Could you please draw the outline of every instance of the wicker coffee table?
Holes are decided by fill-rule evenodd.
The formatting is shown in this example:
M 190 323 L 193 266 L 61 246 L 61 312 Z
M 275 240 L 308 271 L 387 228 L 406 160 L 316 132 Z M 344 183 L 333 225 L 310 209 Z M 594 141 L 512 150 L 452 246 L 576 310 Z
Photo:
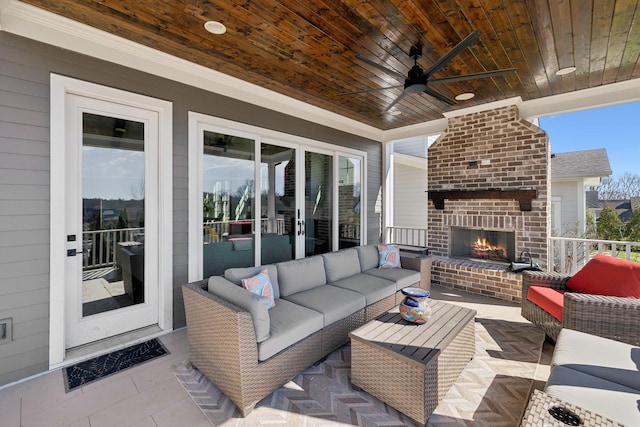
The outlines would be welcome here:
M 421 326 L 405 321 L 395 309 L 379 316 L 351 333 L 351 381 L 354 386 L 360 388 L 408 416 L 421 425 L 425 424 L 431 414 L 473 356 L 475 351 L 475 331 L 474 320 L 476 311 L 438 301 L 431 300 L 429 303 L 433 310 L 431 319 Z

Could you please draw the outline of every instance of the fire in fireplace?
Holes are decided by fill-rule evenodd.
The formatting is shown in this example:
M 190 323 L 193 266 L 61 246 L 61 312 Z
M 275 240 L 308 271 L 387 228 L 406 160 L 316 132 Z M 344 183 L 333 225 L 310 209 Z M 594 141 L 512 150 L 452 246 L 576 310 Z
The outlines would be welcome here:
M 461 227 L 451 227 L 450 236 L 451 241 L 450 248 L 450 257 L 467 258 L 478 260 L 510 262 L 515 259 L 515 231 L 478 229 Z

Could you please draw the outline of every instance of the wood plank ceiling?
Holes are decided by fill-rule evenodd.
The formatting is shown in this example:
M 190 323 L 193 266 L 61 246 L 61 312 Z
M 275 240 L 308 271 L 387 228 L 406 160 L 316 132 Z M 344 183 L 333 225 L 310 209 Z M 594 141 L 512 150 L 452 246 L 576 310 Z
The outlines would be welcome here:
M 406 126 L 440 118 L 444 112 L 516 96 L 528 100 L 610 84 L 640 77 L 640 0 L 247 0 L 23 0 L 24 2 L 184 59 L 309 103 L 383 130 Z M 413 63 L 407 53 L 417 41 L 423 45 L 423 55 L 417 63 L 425 70 L 476 29 L 481 37 L 432 76 L 440 78 L 515 67 L 516 72 L 494 77 L 429 86 L 449 98 L 465 92 L 474 92 L 475 98 L 450 105 L 425 93 L 408 94 L 390 111 L 399 110 L 400 116 L 383 112 L 402 92 L 402 87 L 348 95 L 344 93 L 402 85 L 403 81 L 366 62 L 374 62 L 406 77 Z M 211 19 L 226 25 L 227 34 L 215 36 L 205 31 L 203 24 Z M 557 77 L 556 70 L 576 66 L 575 73 Z

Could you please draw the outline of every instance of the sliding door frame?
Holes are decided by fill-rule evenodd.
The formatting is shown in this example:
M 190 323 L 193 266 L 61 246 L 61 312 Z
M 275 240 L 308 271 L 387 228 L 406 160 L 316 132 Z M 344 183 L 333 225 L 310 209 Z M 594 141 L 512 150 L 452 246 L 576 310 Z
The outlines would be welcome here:
M 361 158 L 362 163 L 361 180 L 362 184 L 361 193 L 361 244 L 366 244 L 367 216 L 366 208 L 367 180 L 366 170 L 367 158 L 366 152 L 255 126 L 194 112 L 188 112 L 189 134 L 188 163 L 190 165 L 188 182 L 189 190 L 189 205 L 188 248 L 189 257 L 188 276 L 189 281 L 202 280 L 202 253 L 203 249 L 202 218 L 203 131 L 208 130 L 254 139 L 255 143 L 255 189 L 262 188 L 259 163 L 261 162 L 260 149 L 262 143 L 277 145 L 294 148 L 300 151 L 296 154 L 298 159 L 305 150 L 333 155 L 334 172 L 337 171 L 338 156 L 348 156 Z M 333 184 L 333 213 L 334 217 L 332 233 L 333 239 L 332 250 L 337 250 L 338 246 L 337 216 L 338 196 L 336 174 Z M 255 197 L 256 212 L 261 212 L 261 197 Z M 260 233 L 256 232 L 256 249 L 261 244 Z M 259 251 L 255 250 L 255 264 L 259 264 Z M 300 165 L 296 165 L 296 175 L 300 176 Z M 303 179 L 297 178 L 296 184 L 298 188 Z M 295 189 L 299 192 L 300 188 Z

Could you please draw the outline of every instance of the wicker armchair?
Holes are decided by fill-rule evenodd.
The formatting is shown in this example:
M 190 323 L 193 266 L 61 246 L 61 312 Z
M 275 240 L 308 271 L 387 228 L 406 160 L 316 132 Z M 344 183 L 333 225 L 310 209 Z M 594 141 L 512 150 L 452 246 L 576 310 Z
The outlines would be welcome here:
M 521 315 L 543 330 L 554 342 L 563 327 L 635 345 L 640 345 L 640 299 L 584 294 L 572 292 L 566 287 L 566 283 L 570 276 L 561 275 L 556 273 L 528 271 L 523 273 Z M 569 291 L 564 294 L 563 321 L 559 321 L 544 310 L 527 299 L 528 290 L 530 286 L 540 286 Z

